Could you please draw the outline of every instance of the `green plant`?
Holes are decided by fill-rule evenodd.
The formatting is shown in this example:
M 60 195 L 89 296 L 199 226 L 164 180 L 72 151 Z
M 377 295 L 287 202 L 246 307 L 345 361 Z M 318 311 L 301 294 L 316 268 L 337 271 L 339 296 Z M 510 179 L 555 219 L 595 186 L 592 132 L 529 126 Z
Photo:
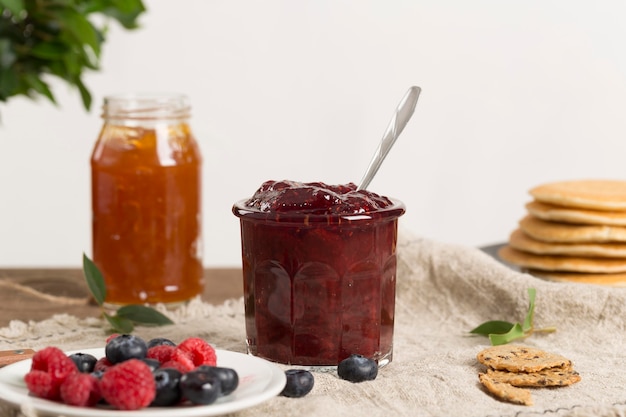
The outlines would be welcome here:
M 534 315 L 536 292 L 535 288 L 528 288 L 529 304 L 528 310 L 523 323 L 513 323 L 506 321 L 498 320 L 488 321 L 483 323 L 469 332 L 471 333 L 490 337 L 490 341 L 493 346 L 505 344 L 515 340 L 526 338 L 536 332 L 541 332 L 548 333 L 556 331 L 556 328 L 552 327 L 537 329 L 534 328 Z
M 126 29 L 138 28 L 137 19 L 146 10 L 141 0 L 0 0 L 0 102 L 6 102 L 9 98 L 22 95 L 34 99 L 39 96 L 43 96 L 56 104 L 55 97 L 48 83 L 50 77 L 58 77 L 79 90 L 84 108 L 89 110 L 92 102 L 91 93 L 83 82 L 82 77 L 85 70 L 99 70 L 101 52 L 108 26 L 108 21 L 112 19 L 118 22 Z
M 109 324 L 114 332 L 129 333 L 133 331 L 135 324 L 143 325 L 158 326 L 165 325 L 174 323 L 168 317 L 148 306 L 133 304 L 120 307 L 114 314 L 110 314 L 105 311 L 104 306 L 107 291 L 105 281 L 100 270 L 90 258 L 83 254 L 83 273 L 89 289 L 95 301 L 100 307 L 102 316 Z

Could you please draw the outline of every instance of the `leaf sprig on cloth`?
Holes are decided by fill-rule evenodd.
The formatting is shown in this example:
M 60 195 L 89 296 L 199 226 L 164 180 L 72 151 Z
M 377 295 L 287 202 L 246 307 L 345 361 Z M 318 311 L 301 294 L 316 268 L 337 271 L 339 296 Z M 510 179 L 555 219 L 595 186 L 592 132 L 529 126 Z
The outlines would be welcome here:
M 512 341 L 525 338 L 530 336 L 536 332 L 542 332 L 547 333 L 556 331 L 556 328 L 552 327 L 537 329 L 534 328 L 534 315 L 536 292 L 535 288 L 528 288 L 529 303 L 529 307 L 523 323 L 513 323 L 506 321 L 496 320 L 484 322 L 469 332 L 473 334 L 483 335 L 489 337 L 490 341 L 493 346 L 506 344 Z
M 110 314 L 105 311 L 104 304 L 106 297 L 106 288 L 105 281 L 100 270 L 90 258 L 83 254 L 83 273 L 90 291 L 95 301 L 100 307 L 102 311 L 102 315 L 110 325 L 113 331 L 123 333 L 131 333 L 136 324 L 159 326 L 173 323 L 168 317 L 148 306 L 134 304 L 121 307 L 117 310 L 115 314 Z

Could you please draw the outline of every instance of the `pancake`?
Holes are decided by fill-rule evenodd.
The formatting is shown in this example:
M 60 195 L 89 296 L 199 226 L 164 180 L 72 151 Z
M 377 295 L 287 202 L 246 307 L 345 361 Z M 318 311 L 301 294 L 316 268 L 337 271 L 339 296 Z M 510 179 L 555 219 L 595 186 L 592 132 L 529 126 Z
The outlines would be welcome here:
M 568 242 L 572 243 L 593 242 L 626 242 L 626 226 L 588 225 L 578 225 L 556 222 L 550 222 L 543 220 L 531 215 L 528 215 L 519 222 L 519 228 L 529 236 L 537 240 L 547 242 Z
M 517 250 L 507 245 L 498 250 L 498 256 L 504 261 L 518 266 L 522 268 L 535 269 L 546 271 L 579 272 L 590 273 L 613 273 L 626 272 L 626 258 L 609 258 L 587 257 L 562 256 L 550 255 L 538 255 Z
M 592 242 L 586 243 L 572 243 L 550 242 L 545 242 L 534 239 L 518 228 L 510 236 L 509 241 L 509 245 L 515 249 L 522 251 L 540 255 L 563 255 L 576 256 L 599 257 L 621 257 L 626 258 L 626 243 L 596 243 Z
M 596 224 L 607 225 L 626 226 L 626 211 L 607 211 L 586 209 L 566 207 L 536 201 L 532 201 L 526 204 L 527 211 L 532 215 L 543 220 L 580 224 Z
M 576 273 L 545 271 L 531 269 L 527 271 L 529 273 L 540 278 L 551 281 L 576 283 L 581 284 L 588 284 L 619 287 L 626 287 L 626 273 L 590 274 L 592 273 Z
M 576 180 L 572 181 L 566 181 L 549 183 L 537 186 L 528 192 L 538 201 L 568 207 L 586 208 L 589 209 L 615 211 L 626 210 L 626 181 L 612 180 Z

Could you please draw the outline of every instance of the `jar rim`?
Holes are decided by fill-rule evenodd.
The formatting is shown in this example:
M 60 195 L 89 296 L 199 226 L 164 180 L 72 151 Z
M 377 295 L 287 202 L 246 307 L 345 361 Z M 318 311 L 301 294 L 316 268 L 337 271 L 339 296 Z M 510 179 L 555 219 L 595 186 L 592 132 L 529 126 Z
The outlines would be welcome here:
M 105 96 L 102 108 L 102 118 L 107 119 L 124 119 L 147 120 L 166 118 L 188 118 L 190 114 L 190 102 L 186 95 L 178 93 L 124 93 Z
M 393 204 L 389 206 L 370 212 L 361 213 L 321 214 L 309 214 L 301 212 L 263 212 L 255 208 L 248 207 L 244 204 L 249 199 L 243 199 L 238 201 L 233 205 L 232 210 L 233 214 L 242 220 L 262 221 L 266 222 L 279 223 L 285 225 L 291 223 L 299 225 L 322 224 L 350 224 L 359 225 L 363 223 L 381 222 L 394 220 L 403 215 L 406 210 L 404 203 L 396 199 L 389 198 Z

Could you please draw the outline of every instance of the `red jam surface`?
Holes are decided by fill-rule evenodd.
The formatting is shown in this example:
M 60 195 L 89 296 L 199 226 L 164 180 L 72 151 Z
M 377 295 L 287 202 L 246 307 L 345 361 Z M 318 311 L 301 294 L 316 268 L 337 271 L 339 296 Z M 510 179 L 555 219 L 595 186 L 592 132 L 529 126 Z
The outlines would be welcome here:
M 352 183 L 341 185 L 328 185 L 320 182 L 304 183 L 292 181 L 266 181 L 246 203 L 247 207 L 256 209 L 261 212 L 286 212 L 319 215 L 346 214 L 356 214 L 372 212 L 391 206 L 393 203 L 387 198 L 365 190 L 357 190 L 357 186 Z
M 354 184 L 330 186 L 322 183 L 302 183 L 290 181 L 268 181 L 262 185 L 252 198 L 235 204 L 232 211 L 241 219 L 241 233 L 247 341 L 250 353 L 279 363 L 316 366 L 333 366 L 355 352 L 385 363 L 390 361 L 392 353 L 395 300 L 397 221 L 405 210 L 402 203 L 367 191 L 357 191 Z

